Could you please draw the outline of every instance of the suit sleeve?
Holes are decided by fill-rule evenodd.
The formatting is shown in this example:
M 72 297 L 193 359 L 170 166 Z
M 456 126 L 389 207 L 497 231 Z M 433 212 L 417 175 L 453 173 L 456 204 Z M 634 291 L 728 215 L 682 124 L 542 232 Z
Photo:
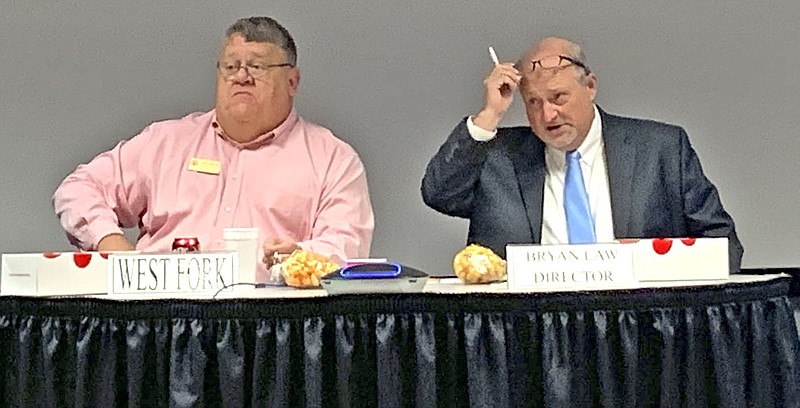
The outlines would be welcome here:
M 727 237 L 729 241 L 729 262 L 731 273 L 740 271 L 743 247 L 737 236 L 733 219 L 724 209 L 717 189 L 707 178 L 703 172 L 698 156 L 692 147 L 684 130 L 681 128 L 680 144 L 683 208 L 688 229 L 691 236 L 704 237 Z
M 482 167 L 486 159 L 488 149 L 496 140 L 481 142 L 474 140 L 470 135 L 467 127 L 465 118 L 455 128 L 427 165 L 426 171 L 422 181 L 421 190 L 423 201 L 430 207 L 442 213 L 456 217 L 467 218 L 471 217 L 475 192 L 479 182 Z

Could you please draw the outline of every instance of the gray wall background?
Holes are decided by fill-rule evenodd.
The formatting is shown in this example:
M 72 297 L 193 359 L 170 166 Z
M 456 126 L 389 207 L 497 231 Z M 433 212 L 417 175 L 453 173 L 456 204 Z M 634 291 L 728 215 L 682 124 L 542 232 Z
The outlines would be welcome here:
M 357 149 L 366 165 L 377 222 L 372 256 L 384 256 L 437 273 L 449 272 L 452 256 L 464 246 L 467 223 L 428 210 L 420 199 L 419 184 L 427 162 L 458 120 L 482 107 L 482 78 L 492 67 L 486 49 L 493 44 L 502 60 L 512 60 L 535 39 L 544 35 L 566 36 L 582 43 L 599 81 L 598 103 L 609 112 L 676 123 L 685 127 L 710 179 L 719 187 L 725 206 L 734 217 L 745 248 L 744 266 L 800 266 L 797 242 L 800 229 L 800 161 L 795 157 L 800 151 L 800 52 L 800 2 L 790 0 L 761 3 L 747 0 L 662 2 L 629 0 L 587 2 L 572 0 L 483 2 L 445 0 L 409 2 L 366 0 L 315 2 L 285 1 L 191 2 L 18 1 L 3 0 L 0 16 L 0 137 L 0 189 L 5 210 L 0 213 L 0 252 L 25 252 L 70 249 L 50 206 L 50 196 L 61 180 L 80 163 L 134 135 L 151 122 L 213 107 L 216 52 L 224 29 L 238 17 L 269 14 L 285 25 L 297 40 L 302 79 L 297 106 L 303 117 L 326 126 Z M 519 100 L 503 122 L 507 125 L 527 123 Z

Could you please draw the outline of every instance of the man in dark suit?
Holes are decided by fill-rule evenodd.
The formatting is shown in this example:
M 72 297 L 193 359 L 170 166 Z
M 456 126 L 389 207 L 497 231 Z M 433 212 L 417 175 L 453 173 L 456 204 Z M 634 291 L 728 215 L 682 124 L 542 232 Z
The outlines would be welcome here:
M 587 66 L 579 45 L 560 38 L 545 38 L 532 46 L 516 64 L 498 63 L 484 81 L 486 92 L 485 106 L 478 114 L 461 121 L 429 163 L 422 184 L 422 196 L 427 205 L 445 214 L 470 219 L 468 242 L 486 246 L 505 258 L 505 246 L 510 243 L 543 243 L 608 242 L 623 238 L 685 237 L 725 237 L 729 239 L 730 267 L 735 273 L 740 267 L 743 248 L 736 234 L 733 220 L 723 207 L 716 188 L 706 177 L 684 130 L 677 126 L 607 114 L 594 104 L 598 80 Z M 496 128 L 511 103 L 517 87 L 524 102 L 530 127 Z M 585 217 L 570 211 L 569 206 L 582 208 Z

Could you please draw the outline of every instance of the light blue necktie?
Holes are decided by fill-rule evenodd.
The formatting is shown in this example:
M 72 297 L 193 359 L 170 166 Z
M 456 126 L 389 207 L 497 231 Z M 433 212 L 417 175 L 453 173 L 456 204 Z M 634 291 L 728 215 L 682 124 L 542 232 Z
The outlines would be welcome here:
M 564 205 L 565 209 L 569 242 L 571 244 L 576 244 L 595 243 L 596 240 L 594 228 L 594 224 L 591 213 L 588 195 L 585 186 L 580 163 L 580 153 L 576 150 L 566 153 L 567 168 L 564 189 Z

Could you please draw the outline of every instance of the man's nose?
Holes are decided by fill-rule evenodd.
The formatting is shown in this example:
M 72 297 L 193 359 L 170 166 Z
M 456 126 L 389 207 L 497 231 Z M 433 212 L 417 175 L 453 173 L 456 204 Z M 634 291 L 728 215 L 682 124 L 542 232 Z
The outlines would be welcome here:
M 557 119 L 559 115 L 559 113 L 556 105 L 549 103 L 545 102 L 543 105 L 543 118 L 546 123 L 551 122 Z
M 246 84 L 252 82 L 252 78 L 247 70 L 246 66 L 241 66 L 240 68 L 231 78 L 232 81 L 237 84 Z

